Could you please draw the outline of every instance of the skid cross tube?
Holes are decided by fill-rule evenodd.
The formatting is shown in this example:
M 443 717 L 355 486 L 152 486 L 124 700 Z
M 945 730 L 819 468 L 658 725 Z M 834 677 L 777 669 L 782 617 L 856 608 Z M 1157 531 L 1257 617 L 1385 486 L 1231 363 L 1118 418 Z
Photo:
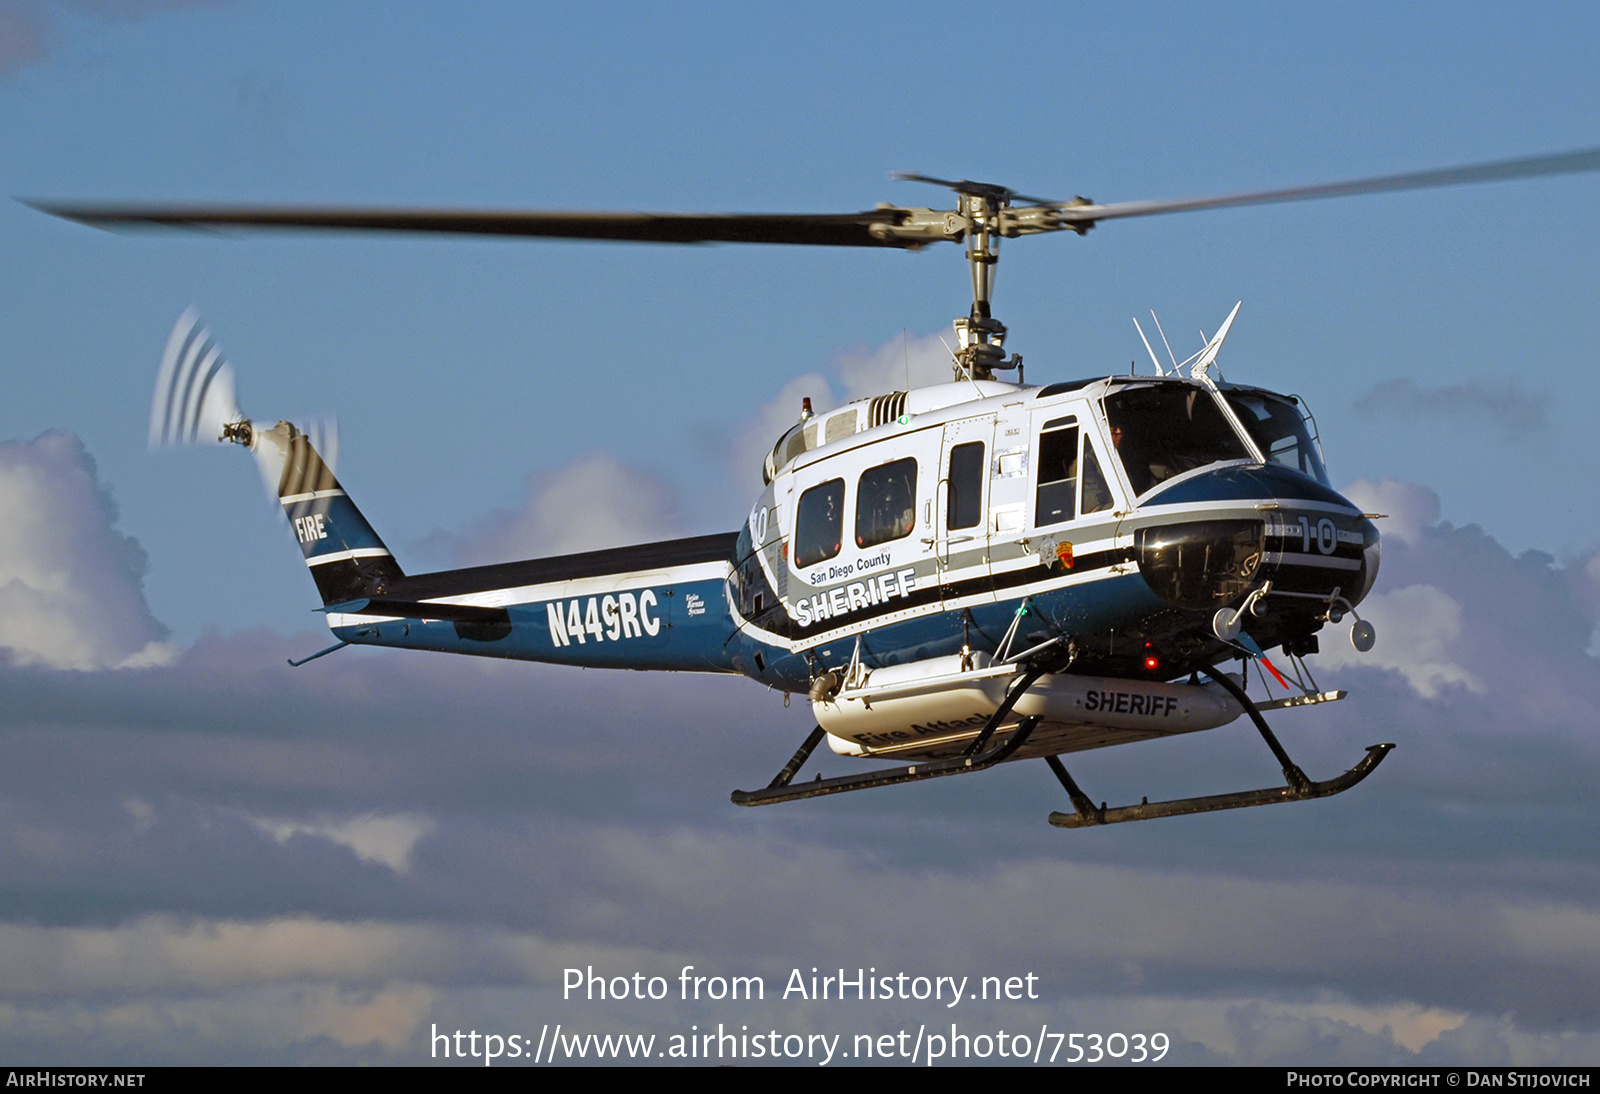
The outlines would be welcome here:
M 1150 803 L 1147 798 L 1138 805 L 1107 809 L 1103 802 L 1098 808 L 1079 788 L 1056 755 L 1045 758 L 1073 802 L 1074 812 L 1051 812 L 1048 822 L 1057 827 L 1077 828 L 1328 797 L 1349 789 L 1369 775 L 1395 746 L 1391 743 L 1371 745 L 1356 765 L 1332 779 L 1316 782 L 1308 779 L 1291 760 L 1252 701 L 1239 686 L 1223 674 L 1208 669 L 1204 672 L 1231 693 L 1251 718 L 1282 767 L 1288 786 Z
M 767 788 L 754 791 L 734 790 L 730 796 L 734 805 L 757 806 L 981 771 L 1007 759 L 1025 743 L 1039 722 L 1038 717 L 1025 717 L 1006 741 L 982 754 L 914 764 L 853 775 L 822 779 L 791 786 L 790 781 L 820 740 L 823 732 L 819 725 L 801 748 Z M 1016 683 L 979 735 L 979 739 L 986 740 L 1003 723 L 1018 700 L 1047 670 L 1041 666 L 1027 671 Z
M 770 783 L 768 789 L 774 789 L 787 786 L 825 736 L 825 732 L 819 724 L 811 732 L 801 746 Z

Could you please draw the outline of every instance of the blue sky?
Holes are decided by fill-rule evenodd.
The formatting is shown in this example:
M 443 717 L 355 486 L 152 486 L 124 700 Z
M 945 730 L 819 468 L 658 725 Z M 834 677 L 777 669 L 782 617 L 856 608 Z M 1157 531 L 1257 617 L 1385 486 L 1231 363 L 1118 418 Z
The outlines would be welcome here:
M 1145 355 L 1129 318 L 1155 308 L 1179 346 L 1245 302 L 1221 361 L 1228 377 L 1302 394 L 1316 413 L 1332 474 L 1391 509 L 1375 663 L 1329 655 L 1328 673 L 1359 693 L 1342 711 L 1299 715 L 1290 734 L 1315 774 L 1344 767 L 1375 739 L 1402 745 L 1359 801 L 1067 834 L 1042 824 L 1055 799 L 1043 766 L 843 802 L 735 812 L 724 795 L 775 767 L 809 725 L 754 686 L 352 653 L 290 673 L 282 660 L 315 649 L 312 587 L 238 453 L 146 453 L 148 394 L 168 328 L 193 302 L 236 362 L 243 406 L 257 417 L 338 412 L 342 479 L 410 568 L 733 528 L 760 484 L 750 452 L 809 395 L 834 399 L 891 370 L 902 337 L 925 359 L 968 298 L 961 255 L 308 236 L 110 235 L 2 205 L 0 479 L 13 532 L 0 551 L 0 643 L 12 651 L 0 702 L 0 1042 L 33 1060 L 422 1060 L 427 1026 L 605 1019 L 554 999 L 562 961 L 783 972 L 800 963 L 1040 971 L 1056 1018 L 1167 1030 L 1193 1061 L 1600 1058 L 1600 902 L 1592 833 L 1600 516 L 1595 507 L 1597 177 L 1578 177 L 1149 219 L 1004 244 L 995 303 L 1034 382 L 1120 370 Z M 0 192 L 19 197 L 834 212 L 944 200 L 890 170 L 993 180 L 1029 193 L 1120 201 L 1294 185 L 1600 145 L 1600 20 L 1584 5 L 1255 6 L 817 5 L 774 14 L 737 6 L 0 3 Z M 1084 759 L 1101 797 L 1231 787 L 1275 774 L 1240 730 Z M 776 1009 L 773 1020 L 852 1029 L 860 1015 Z M 705 1014 L 643 1007 L 627 1022 L 668 1030 Z M 950 908 L 936 928 L 905 923 L 907 904 Z M 974 941 L 971 923 L 1021 923 L 1002 941 Z M 985 1020 L 1038 1022 L 1043 1011 L 999 1009 Z M 914 1006 L 872 1021 L 922 1021 Z

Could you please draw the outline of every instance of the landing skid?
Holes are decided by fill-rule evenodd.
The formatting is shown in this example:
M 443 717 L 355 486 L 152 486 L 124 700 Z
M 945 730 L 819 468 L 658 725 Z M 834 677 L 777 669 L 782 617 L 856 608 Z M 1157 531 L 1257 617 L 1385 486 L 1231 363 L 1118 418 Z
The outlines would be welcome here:
M 1335 778 L 1318 782 L 1310 781 L 1286 753 L 1254 703 L 1232 679 L 1207 669 L 1206 674 L 1227 690 L 1239 701 L 1282 766 L 1287 786 L 1150 803 L 1147 798 L 1138 805 L 1108 808 L 1103 803 L 1098 807 L 1083 793 L 1056 755 L 1045 759 L 1073 802 L 1074 812 L 1052 812 L 1048 818 L 1052 826 L 1078 828 L 1328 797 L 1349 789 L 1369 775 L 1395 746 L 1391 742 L 1367 747 L 1365 755 L 1356 765 Z
M 1323 782 L 1311 781 L 1286 753 L 1254 703 L 1234 681 L 1221 673 L 1205 670 L 1208 675 L 1238 700 L 1283 768 L 1287 786 L 1183 799 L 1114 808 L 1096 805 L 1083 793 L 1056 755 L 1044 757 L 1073 802 L 1075 812 L 1051 812 L 1049 822 L 1057 827 L 1077 828 L 1326 797 L 1338 794 L 1364 780 L 1395 745 L 1386 743 L 1370 746 L 1365 757 L 1345 773 Z M 818 725 L 765 789 L 731 792 L 732 803 L 743 806 L 758 806 L 982 771 L 1010 758 L 1028 740 L 1040 720 L 1036 717 L 1022 718 L 1007 740 L 991 749 L 983 750 L 1020 698 L 1047 670 L 1042 666 L 1025 672 L 962 756 L 826 779 L 791 785 L 794 778 L 826 735 Z
M 1308 782 L 1301 787 L 1289 786 L 1199 797 L 1113 808 L 1097 807 L 1081 792 L 1055 756 L 1047 757 L 1047 761 L 1073 800 L 1075 811 L 1070 813 L 1055 811 L 1048 818 L 1051 825 L 1067 828 L 1077 828 L 1295 801 L 1309 800 L 1338 794 L 1360 782 L 1377 767 L 1394 745 L 1385 743 L 1369 746 L 1366 755 L 1353 767 L 1337 777 L 1322 782 Z

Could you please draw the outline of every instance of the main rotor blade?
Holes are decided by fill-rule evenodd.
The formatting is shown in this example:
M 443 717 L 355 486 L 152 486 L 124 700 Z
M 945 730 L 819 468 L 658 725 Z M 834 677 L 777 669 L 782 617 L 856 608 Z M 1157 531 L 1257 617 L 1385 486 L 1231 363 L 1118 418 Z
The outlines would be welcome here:
M 413 232 L 673 243 L 753 243 L 917 249 L 933 242 L 960 240 L 971 226 L 961 216 L 936 210 L 884 207 L 853 214 L 689 214 L 679 213 L 316 208 L 310 207 L 167 205 L 105 205 L 30 201 L 38 210 L 105 229 L 161 227 L 288 229 Z M 1080 232 L 1102 220 L 1217 208 L 1277 203 L 1508 180 L 1600 170 L 1600 148 L 1310 186 L 1197 198 L 1096 204 L 1080 200 L 1070 203 L 1043 202 L 1002 211 L 1011 226 L 1006 235 L 1074 229 Z M 903 175 L 999 201 L 1035 201 L 999 186 Z
M 984 197 L 1008 203 L 1018 202 L 1041 205 L 1059 204 L 1050 199 L 1033 197 L 1020 194 L 1010 188 L 994 184 L 975 182 L 971 180 L 948 180 L 916 173 L 895 171 L 891 173 L 891 180 L 927 183 L 949 189 L 961 194 Z
M 1600 148 L 1585 150 L 1311 186 L 1200 198 L 1059 206 L 1055 212 L 1063 222 L 1083 224 L 1102 220 L 1195 210 L 1330 198 L 1379 192 L 1434 188 L 1600 170 Z
M 873 225 L 893 225 L 905 218 L 903 212 L 889 208 L 853 214 L 695 214 L 619 212 L 480 211 L 271 207 L 267 206 L 105 205 L 48 202 L 28 203 L 40 211 L 102 228 L 193 227 L 312 229 L 438 233 L 674 243 L 724 242 L 910 248 L 922 245 L 917 241 L 879 237 L 870 232 Z

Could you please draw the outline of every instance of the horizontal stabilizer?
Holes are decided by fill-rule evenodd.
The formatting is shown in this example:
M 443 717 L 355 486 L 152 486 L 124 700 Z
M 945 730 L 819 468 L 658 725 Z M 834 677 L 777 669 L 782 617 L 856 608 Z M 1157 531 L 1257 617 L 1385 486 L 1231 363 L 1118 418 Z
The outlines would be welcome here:
M 330 614 L 336 614 L 480 624 L 500 624 L 509 622 L 509 614 L 505 608 L 373 598 L 329 605 L 317 610 Z

